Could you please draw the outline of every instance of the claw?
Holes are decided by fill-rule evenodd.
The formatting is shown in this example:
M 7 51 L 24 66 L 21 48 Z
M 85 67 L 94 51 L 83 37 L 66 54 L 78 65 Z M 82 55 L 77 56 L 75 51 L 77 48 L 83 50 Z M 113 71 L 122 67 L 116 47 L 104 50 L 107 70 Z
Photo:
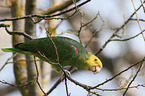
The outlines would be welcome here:
M 61 72 L 60 75 L 61 83 L 64 79 L 64 72 Z M 66 70 L 64 70 L 67 75 L 71 76 L 71 75 L 70 71 Z

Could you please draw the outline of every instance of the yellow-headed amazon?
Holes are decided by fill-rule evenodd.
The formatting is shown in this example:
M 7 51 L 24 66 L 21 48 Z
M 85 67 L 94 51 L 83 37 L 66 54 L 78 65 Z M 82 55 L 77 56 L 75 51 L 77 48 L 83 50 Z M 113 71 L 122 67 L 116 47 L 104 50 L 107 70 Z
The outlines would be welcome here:
M 60 63 L 62 67 L 70 65 L 73 66 L 87 70 L 91 71 L 95 73 L 97 73 L 101 70 L 102 66 L 102 64 L 100 60 L 94 55 L 86 50 L 81 44 L 76 41 L 66 37 L 56 36 L 58 37 L 50 37 L 35 39 L 32 40 L 24 43 L 20 43 L 14 46 L 16 47 L 12 48 L 5 48 L 1 49 L 2 51 L 7 52 L 17 52 L 22 54 L 33 55 L 41 59 L 42 60 L 47 62 L 51 64 L 53 68 L 55 68 L 56 71 L 59 72 L 61 71 L 60 67 L 56 64 L 52 64 L 54 63 L 58 63 L 57 59 L 58 59 L 59 56 L 59 63 Z M 56 52 L 56 48 L 57 48 L 58 58 Z M 56 47 L 55 49 L 54 45 L 54 43 Z

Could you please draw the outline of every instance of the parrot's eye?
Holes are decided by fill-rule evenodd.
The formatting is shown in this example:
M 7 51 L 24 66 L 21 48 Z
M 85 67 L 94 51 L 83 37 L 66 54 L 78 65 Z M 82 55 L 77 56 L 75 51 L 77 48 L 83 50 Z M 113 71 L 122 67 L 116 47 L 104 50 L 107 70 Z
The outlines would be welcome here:
M 95 58 L 94 61 L 96 64 L 98 60 Z

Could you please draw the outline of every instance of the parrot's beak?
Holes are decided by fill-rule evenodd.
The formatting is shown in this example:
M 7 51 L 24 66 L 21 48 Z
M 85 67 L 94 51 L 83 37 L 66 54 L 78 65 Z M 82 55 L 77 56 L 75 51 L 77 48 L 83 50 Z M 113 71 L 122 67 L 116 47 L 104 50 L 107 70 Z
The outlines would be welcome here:
M 100 72 L 101 68 L 100 66 L 94 66 L 89 69 L 89 70 L 93 72 L 94 74 L 98 74 L 96 73 Z

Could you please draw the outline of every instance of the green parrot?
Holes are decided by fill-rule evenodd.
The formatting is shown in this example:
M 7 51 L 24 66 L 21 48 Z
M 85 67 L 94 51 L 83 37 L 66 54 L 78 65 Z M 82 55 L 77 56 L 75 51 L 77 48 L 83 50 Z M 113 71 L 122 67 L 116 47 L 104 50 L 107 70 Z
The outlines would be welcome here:
M 80 68 L 94 72 L 95 74 L 99 72 L 100 72 L 101 68 L 102 68 L 102 64 L 98 57 L 97 57 L 91 53 L 86 50 L 81 44 L 74 40 L 66 37 L 57 36 L 55 37 L 49 37 L 34 39 L 24 43 L 20 43 L 14 46 L 16 47 L 12 48 L 2 48 L 1 50 L 5 52 L 15 52 L 28 55 L 33 55 L 41 59 L 42 60 L 47 62 L 51 64 L 54 69 L 58 72 L 62 71 L 61 70 L 57 63 L 59 58 L 59 62 L 62 67 L 71 65 L 72 66 L 76 66 L 74 67 Z

